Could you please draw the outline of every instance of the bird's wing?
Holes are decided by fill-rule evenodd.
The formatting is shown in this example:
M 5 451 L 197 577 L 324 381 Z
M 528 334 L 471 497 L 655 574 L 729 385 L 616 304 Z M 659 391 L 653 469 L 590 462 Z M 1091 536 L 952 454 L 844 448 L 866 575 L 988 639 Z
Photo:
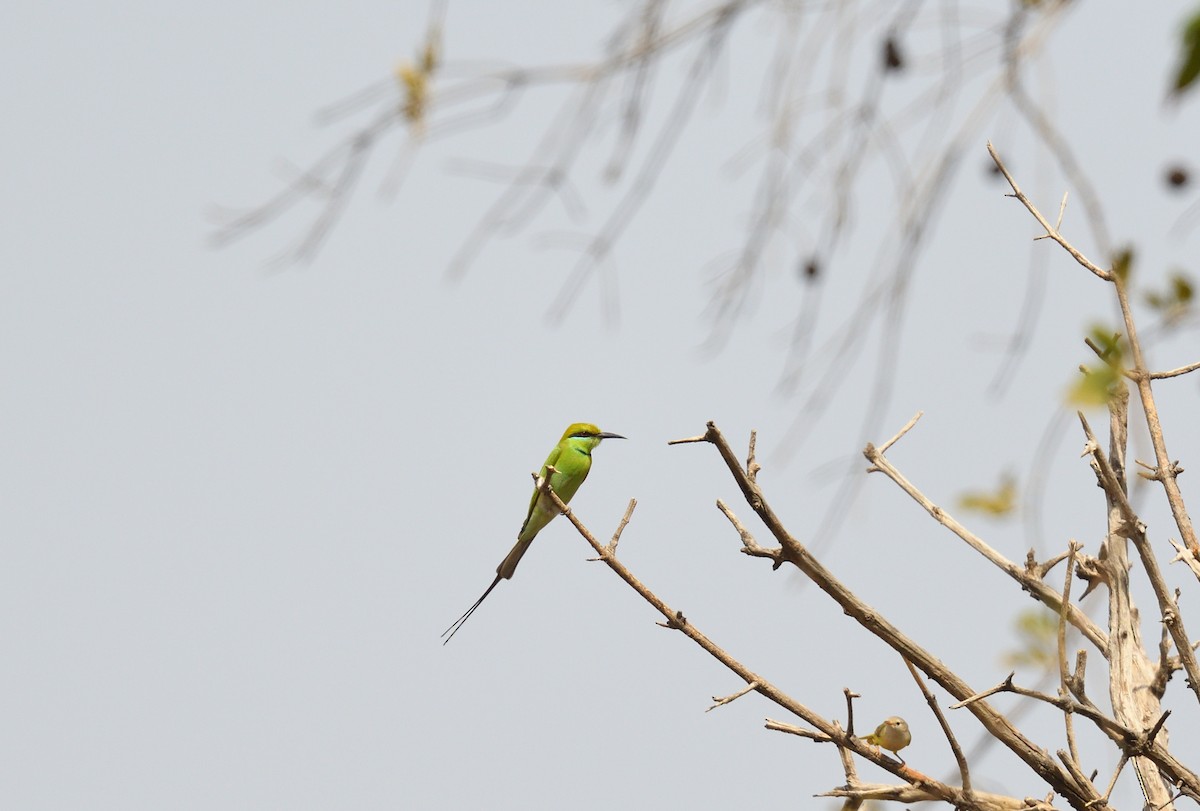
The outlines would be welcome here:
M 557 445 L 550 453 L 542 467 L 539 473 L 539 477 L 544 479 L 547 474 L 547 468 L 556 464 L 560 454 L 561 448 Z M 530 502 L 526 517 L 522 525 L 522 531 L 523 531 L 533 513 L 536 504 L 538 500 L 539 492 L 538 487 L 535 486 Z

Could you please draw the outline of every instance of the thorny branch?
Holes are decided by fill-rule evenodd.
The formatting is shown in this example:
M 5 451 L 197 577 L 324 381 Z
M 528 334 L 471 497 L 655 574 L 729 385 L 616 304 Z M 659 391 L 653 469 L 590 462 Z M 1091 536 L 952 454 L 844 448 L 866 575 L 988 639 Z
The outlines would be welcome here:
M 704 435 L 676 441 L 670 444 L 706 442 L 715 446 L 748 503 L 780 544 L 783 559 L 795 566 L 836 602 L 846 614 L 899 653 L 949 693 L 960 700 L 972 695 L 974 691 L 930 652 L 924 649 L 870 607 L 839 581 L 789 533 L 767 502 L 757 482 L 751 481 L 736 455 L 714 423 L 709 422 Z M 1012 725 L 1007 719 L 984 701 L 976 701 L 969 706 L 970 711 L 991 734 L 1034 770 L 1047 784 L 1081 811 L 1092 801 L 1099 799 L 1099 794 L 1090 783 L 1080 784 L 1062 767 Z
M 1113 653 L 1113 643 L 1119 636 L 1122 646 L 1129 643 L 1128 622 L 1116 625 L 1108 635 L 1104 634 L 1079 610 L 1065 601 L 1063 596 L 1042 582 L 1035 567 L 1028 566 L 1023 569 L 1008 561 L 930 500 L 905 478 L 893 464 L 869 444 L 865 454 L 872 463 L 871 470 L 885 473 L 937 520 L 965 541 L 973 548 L 1019 582 L 1025 590 L 1032 594 L 1081 631 L 1116 666 L 1130 657 L 1127 652 Z M 1119 737 L 1115 731 L 1116 723 L 1102 716 L 1089 701 L 1078 707 L 1064 697 L 1058 706 L 1066 712 L 1076 712 L 1092 719 L 1129 755 L 1143 753 L 1174 781 L 1182 785 L 1189 794 L 1200 798 L 1200 784 L 1195 775 L 1173 757 L 1162 747 L 1155 747 L 1152 754 L 1142 752 L 1144 747 L 1137 733 L 1126 727 Z M 1010 677 L 1005 684 L 984 693 L 960 700 L 959 706 L 968 706 L 992 693 L 1007 690 L 1033 696 L 1012 686 Z M 1095 440 L 1088 430 L 1089 446 L 1098 460 L 1096 466 L 1111 471 L 1107 458 L 1096 452 Z M 1064 764 L 1070 772 L 1076 760 L 1065 752 Z M 1083 700 L 1082 681 L 1071 679 L 1066 683 L 1078 685 L 1077 693 Z M 1136 680 L 1136 684 L 1149 685 L 1152 680 L 1149 676 Z M 1125 499 L 1122 490 L 1119 498 Z
M 1059 691 L 1060 696 L 1065 698 L 1072 694 L 1070 687 L 1072 681 L 1067 662 L 1066 641 L 1067 612 L 1066 607 L 1071 605 L 1070 597 L 1072 580 L 1075 573 L 1075 557 L 1081 546 L 1075 540 L 1068 540 L 1067 564 L 1058 617 L 1056 640 L 1056 646 L 1060 684 Z M 1064 713 L 1064 720 L 1070 755 L 1074 762 L 1078 762 L 1079 758 L 1072 713 Z
M 1068 676 L 1062 663 L 1063 649 L 1060 640 L 1060 694 L 1057 698 L 1015 686 L 1011 676 L 992 690 L 976 693 L 929 652 L 924 650 L 837 581 L 784 527 L 749 472 L 756 465 L 751 454 L 744 466 L 712 421 L 702 435 L 674 441 L 669 444 L 708 443 L 715 446 L 749 504 L 781 546 L 776 550 L 764 550 L 723 502 L 718 504 L 737 529 L 746 553 L 795 565 L 842 607 L 844 612 L 902 655 L 938 717 L 959 760 L 964 786 L 959 788 L 940 783 L 883 754 L 794 699 L 732 657 L 642 583 L 617 558 L 614 544 L 602 545 L 551 489 L 548 493 L 556 505 L 594 549 L 599 558 L 666 619 L 662 626 L 680 631 L 742 679 L 746 687 L 724 698 L 714 697 L 714 707 L 726 704 L 754 691 L 803 720 L 807 727 L 768 720 L 767 727 L 835 745 L 869 760 L 910 782 L 906 785 L 878 787 L 858 783 L 851 768 L 847 787 L 826 793 L 858 802 L 871 797 L 909 802 L 934 798 L 965 809 L 1051 808 L 1049 801 L 994 796 L 971 789 L 968 766 L 935 702 L 916 673 L 920 671 L 960 701 L 954 707 L 967 708 L 997 741 L 1009 748 L 1062 797 L 1080 811 L 1104 809 L 1116 779 L 1115 773 L 1103 796 L 1079 765 L 1074 751 L 1058 750 L 1059 765 L 986 702 L 986 697 L 999 692 L 1011 692 L 1051 704 L 1065 712 L 1088 718 L 1120 747 L 1123 758 L 1151 762 L 1179 793 L 1200 800 L 1200 778 L 1175 758 L 1158 739 L 1168 713 L 1162 714 L 1150 728 L 1139 730 L 1113 720 L 1096 708 L 1083 692 L 1083 651 L 1074 674 Z M 1059 612 L 1061 623 L 1069 620 L 1107 653 L 1106 637 L 1094 628 L 1088 633 L 1086 617 L 1074 617 L 1067 588 L 1063 592 L 1045 600 Z M 865 450 L 873 469 L 885 472 L 920 502 L 927 502 L 872 445 Z M 929 511 L 963 538 L 965 530 L 930 503 Z M 1040 577 L 1034 582 L 1021 581 L 1036 595 Z M 632 502 L 621 524 L 627 522 L 633 509 Z M 1073 561 L 1073 546 L 1066 555 Z
M 1139 519 L 1128 500 L 1124 487 L 1108 458 L 1101 451 L 1094 435 L 1084 416 L 1081 412 L 1079 416 L 1088 442 L 1086 447 L 1099 482 L 1118 515 L 1119 521 L 1116 525 L 1116 533 L 1132 541 L 1146 570 L 1146 575 L 1158 600 L 1163 622 L 1172 635 L 1184 669 L 1188 676 L 1188 685 L 1200 701 L 1200 669 L 1176 602 L 1170 592 L 1148 540 L 1144 523 Z
M 961 783 L 965 795 L 969 798 L 973 796 L 973 792 L 969 766 L 961 747 L 937 701 L 912 663 L 905 659 L 904 663 L 936 718 L 942 731 L 950 746 L 960 773 Z
M 1177 481 L 1179 471 L 1168 452 L 1152 388 L 1152 376 L 1145 361 L 1130 302 L 1126 281 L 1120 273 L 1099 268 L 1070 243 L 1057 229 L 1049 224 L 1033 202 L 1021 191 L 992 144 L 988 143 L 987 148 L 994 162 L 1013 190 L 1013 194 L 1045 229 L 1047 235 L 1061 246 L 1082 266 L 1101 279 L 1111 283 L 1121 312 L 1125 328 L 1125 336 L 1134 364 L 1127 371 L 1137 388 L 1152 446 L 1155 453 L 1157 479 L 1162 484 L 1169 505 L 1185 546 L 1195 557 L 1200 558 L 1200 545 Z M 1195 687 L 1200 692 L 1200 684 Z
M 935 504 L 919 490 L 873 445 L 868 445 L 864 453 L 872 465 L 871 470 L 883 473 L 919 504 L 936 520 L 956 535 L 984 557 L 1020 584 L 1022 588 L 1055 612 L 1061 611 L 1061 599 L 1059 593 L 1042 580 L 1037 571 L 1021 566 L 1006 558 L 959 522 L 943 508 Z M 1068 606 L 1068 621 L 1102 651 L 1107 645 L 1107 636 L 1084 613 L 1073 606 Z
M 1134 541 L 1158 601 L 1165 628 L 1180 648 L 1187 647 L 1176 601 L 1171 599 L 1145 534 L 1145 529 L 1128 505 L 1124 467 L 1124 448 L 1127 431 L 1127 391 L 1122 385 L 1110 402 L 1112 430 L 1112 475 L 1101 481 L 1110 502 L 1110 553 L 1101 564 L 1107 569 L 1113 617 L 1131 616 L 1132 637 L 1112 635 L 1114 649 L 1108 652 L 1115 704 L 1123 703 L 1131 677 L 1143 685 L 1151 668 L 1137 633 L 1137 611 L 1121 606 L 1130 603 L 1126 589 L 1128 565 L 1118 539 L 1124 535 Z M 1130 305 L 1126 277 L 1115 264 L 1112 270 L 1101 269 L 1071 244 L 1061 232 L 1062 209 L 1053 227 L 1019 187 L 990 142 L 988 152 L 1018 199 L 1046 231 L 1039 239 L 1052 238 L 1079 263 L 1099 278 L 1112 284 L 1125 326 L 1126 336 L 1134 362 L 1132 368 L 1118 370 L 1138 388 L 1157 464 L 1142 476 L 1161 483 L 1185 544 L 1170 541 L 1179 554 L 1174 560 L 1183 560 L 1200 579 L 1200 549 L 1176 479 L 1182 470 L 1168 455 L 1150 381 L 1190 373 L 1200 367 L 1200 362 L 1163 372 L 1148 371 Z M 1108 240 L 1095 195 L 1082 172 L 1067 161 L 1063 162 L 1070 180 L 1084 195 L 1086 209 L 1095 235 L 1106 253 Z M 1159 808 L 1169 801 L 1165 787 L 1148 782 L 1135 758 L 1143 788 L 1154 793 L 1146 802 Z M 1178 657 L 1188 674 L 1188 684 L 1200 699 L 1195 657 L 1189 649 Z M 1169 673 L 1162 665 L 1149 685 L 1158 692 L 1144 693 L 1133 704 L 1143 704 L 1164 690 Z M 1101 478 L 1099 446 L 1089 434 L 1089 447 L 1097 460 L 1092 463 Z M 1157 705 L 1156 697 L 1150 706 L 1140 707 L 1142 717 L 1152 713 Z M 1062 143 L 1052 130 L 1045 139 L 1048 144 Z M 1048 127 L 1050 122 L 1038 113 L 1030 119 Z M 1104 361 L 1106 354 L 1088 340 L 1089 345 Z M 1091 579 L 1088 592 L 1100 581 Z
M 907 789 L 919 789 L 923 799 L 941 800 L 960 808 L 994 811 L 1033 807 L 1049 809 L 1049 805 L 1028 806 L 1025 800 L 997 795 L 965 794 L 962 789 L 942 783 L 916 771 L 845 731 L 837 723 L 826 719 L 782 691 L 769 681 L 752 671 L 711 640 L 690 622 L 682 612 L 671 608 L 635 576 L 616 556 L 614 551 L 600 542 L 549 486 L 546 491 L 556 506 L 590 545 L 604 563 L 665 618 L 664 627 L 680 631 L 745 682 L 747 688 L 724 699 L 715 699 L 719 706 L 754 691 L 806 722 L 813 730 L 768 720 L 767 727 L 808 737 L 814 740 L 831 742 L 860 756 L 912 783 Z
M 1200 802 L 1200 776 L 1186 766 L 1159 742 L 1147 732 L 1141 733 L 1122 724 L 1106 714 L 1085 696 L 1080 696 L 1078 702 L 1066 696 L 1053 696 L 1017 685 L 1014 681 L 1014 674 L 1010 673 L 1002 682 L 951 706 L 951 709 L 959 709 L 989 696 L 1007 692 L 1051 705 L 1065 714 L 1077 715 L 1086 718 L 1120 748 L 1124 756 L 1142 755 L 1152 761 L 1175 782 L 1179 784 L 1186 795 Z

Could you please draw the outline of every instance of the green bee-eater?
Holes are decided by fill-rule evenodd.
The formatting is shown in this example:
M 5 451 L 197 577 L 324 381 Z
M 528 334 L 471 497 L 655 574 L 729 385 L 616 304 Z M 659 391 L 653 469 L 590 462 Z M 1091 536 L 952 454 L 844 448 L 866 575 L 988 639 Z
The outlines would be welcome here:
M 550 477 L 550 486 L 564 503 L 569 502 L 588 475 L 592 463 L 591 452 L 605 439 L 626 438 L 615 433 L 603 432 L 594 424 L 576 423 L 568 427 L 557 445 L 550 453 L 541 469 L 540 476 L 545 478 L 548 467 L 553 466 L 556 472 Z M 526 518 L 521 528 L 515 545 L 496 569 L 496 577 L 477 601 L 442 635 L 446 644 L 488 596 L 501 579 L 511 579 L 519 562 L 536 536 L 559 512 L 551 499 L 535 487 Z

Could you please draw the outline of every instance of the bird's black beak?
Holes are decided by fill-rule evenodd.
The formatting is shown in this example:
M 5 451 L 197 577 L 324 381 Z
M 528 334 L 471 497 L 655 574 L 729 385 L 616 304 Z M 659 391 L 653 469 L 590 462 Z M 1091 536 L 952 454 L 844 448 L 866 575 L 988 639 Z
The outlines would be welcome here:
M 597 438 L 602 439 L 626 439 L 626 437 L 613 433 L 607 432 L 603 432 L 599 434 L 598 433 Z

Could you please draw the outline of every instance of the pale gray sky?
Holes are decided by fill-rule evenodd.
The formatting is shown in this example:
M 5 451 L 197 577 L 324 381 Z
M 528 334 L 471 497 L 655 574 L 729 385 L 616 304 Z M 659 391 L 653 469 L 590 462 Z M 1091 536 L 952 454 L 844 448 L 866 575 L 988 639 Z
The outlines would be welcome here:
M 963 489 L 990 487 L 1005 469 L 1024 477 L 1076 364 L 1087 360 L 1082 332 L 1112 312 L 1101 285 L 1045 242 L 1047 290 L 1033 348 L 1003 399 L 985 391 L 1000 361 L 993 346 L 1015 326 L 1029 273 L 1033 222 L 986 174 L 985 137 L 1018 156 L 1013 167 L 1052 212 L 1065 185 L 1033 157 L 1020 126 L 1000 125 L 977 140 L 921 256 L 903 330 L 899 381 L 878 436 L 861 435 L 879 325 L 832 409 L 798 451 L 779 450 L 801 402 L 777 390 L 793 319 L 806 293 L 784 248 L 722 352 L 703 353 L 712 259 L 739 244 L 753 183 L 721 168 L 752 135 L 737 124 L 751 113 L 771 27 L 765 15 L 737 32 L 720 81 L 613 259 L 619 317 L 606 319 L 594 282 L 560 326 L 546 319 L 572 252 L 538 248 L 555 220 L 491 245 L 461 282 L 448 284 L 443 269 L 498 188 L 452 171 L 456 157 L 519 162 L 561 92 L 534 94 L 507 122 L 421 151 L 397 200 L 376 193 L 400 139 L 388 140 L 343 219 L 312 263 L 268 274 L 264 264 L 305 227 L 294 217 L 223 251 L 205 245 L 214 205 L 255 203 L 277 189 L 279 166 L 316 157 L 340 131 L 314 127 L 313 111 L 383 77 L 422 41 L 425 3 L 10 6 L 1 28 L 4 182 L 0 196 L 0 370 L 2 564 L 0 568 L 0 807 L 17 809 L 794 808 L 843 781 L 835 751 L 761 728 L 781 712 L 754 695 L 705 715 L 711 697 L 739 690 L 738 681 L 680 635 L 655 627 L 656 616 L 559 520 L 446 649 L 437 636 L 486 586 L 522 522 L 534 471 L 568 423 L 586 419 L 630 438 L 604 444 L 575 506 L 586 524 L 607 537 L 632 496 L 640 501 L 621 556 L 661 596 L 748 665 L 827 716 L 842 717 L 842 687 L 857 690 L 862 723 L 901 713 L 915 730 L 907 761 L 931 775 L 949 774 L 954 760 L 901 663 L 797 577 L 738 554 L 738 538 L 712 505 L 720 497 L 750 515 L 711 447 L 665 445 L 715 420 L 740 449 L 756 427 L 767 494 L 798 536 L 810 541 L 855 454 L 923 409 L 927 416 L 891 456 L 930 497 L 951 508 Z M 1082 3 L 1056 31 L 1037 84 L 1102 197 L 1116 242 L 1135 242 L 1147 278 L 1182 264 L 1195 272 L 1197 235 L 1166 236 L 1185 204 L 1159 182 L 1167 159 L 1195 160 L 1200 100 L 1171 112 L 1160 103 L 1185 2 L 1143 13 Z M 839 533 L 821 544 L 823 560 L 861 595 L 982 690 L 1008 674 L 996 651 L 1013 646 L 1012 619 L 1031 602 L 881 478 L 869 480 Z M 594 59 L 623 5 L 531 3 L 450 5 L 446 58 L 537 63 Z M 1096 551 L 1104 509 L 1072 423 L 1047 458 L 1043 543 L 1056 550 L 1074 536 Z M 855 239 L 822 307 L 829 331 L 842 322 L 893 214 L 887 172 L 873 169 L 879 194 L 858 198 Z M 1198 458 L 1195 381 L 1161 386 L 1173 456 Z M 1024 796 L 1044 790 L 1014 759 L 996 751 L 977 763 L 977 786 Z M 1020 524 L 970 523 L 1003 553 L 1020 560 L 1029 542 Z M 1169 699 L 1180 753 L 1200 748 L 1195 707 Z M 1159 368 L 1196 361 L 1195 335 L 1154 349 Z M 1047 750 L 1062 746 L 1061 723 L 1040 709 L 1028 723 Z M 1144 495 L 1152 536 L 1162 549 L 1171 530 L 1156 492 Z M 598 182 L 582 189 L 594 229 L 613 195 Z M 1087 740 L 1088 768 L 1112 769 L 1111 752 Z M 979 733 L 969 715 L 951 715 L 966 743 Z M 1079 208 L 1066 217 L 1090 250 Z M 677 63 L 659 81 L 668 89 L 683 70 Z M 610 149 L 597 146 L 594 179 Z

